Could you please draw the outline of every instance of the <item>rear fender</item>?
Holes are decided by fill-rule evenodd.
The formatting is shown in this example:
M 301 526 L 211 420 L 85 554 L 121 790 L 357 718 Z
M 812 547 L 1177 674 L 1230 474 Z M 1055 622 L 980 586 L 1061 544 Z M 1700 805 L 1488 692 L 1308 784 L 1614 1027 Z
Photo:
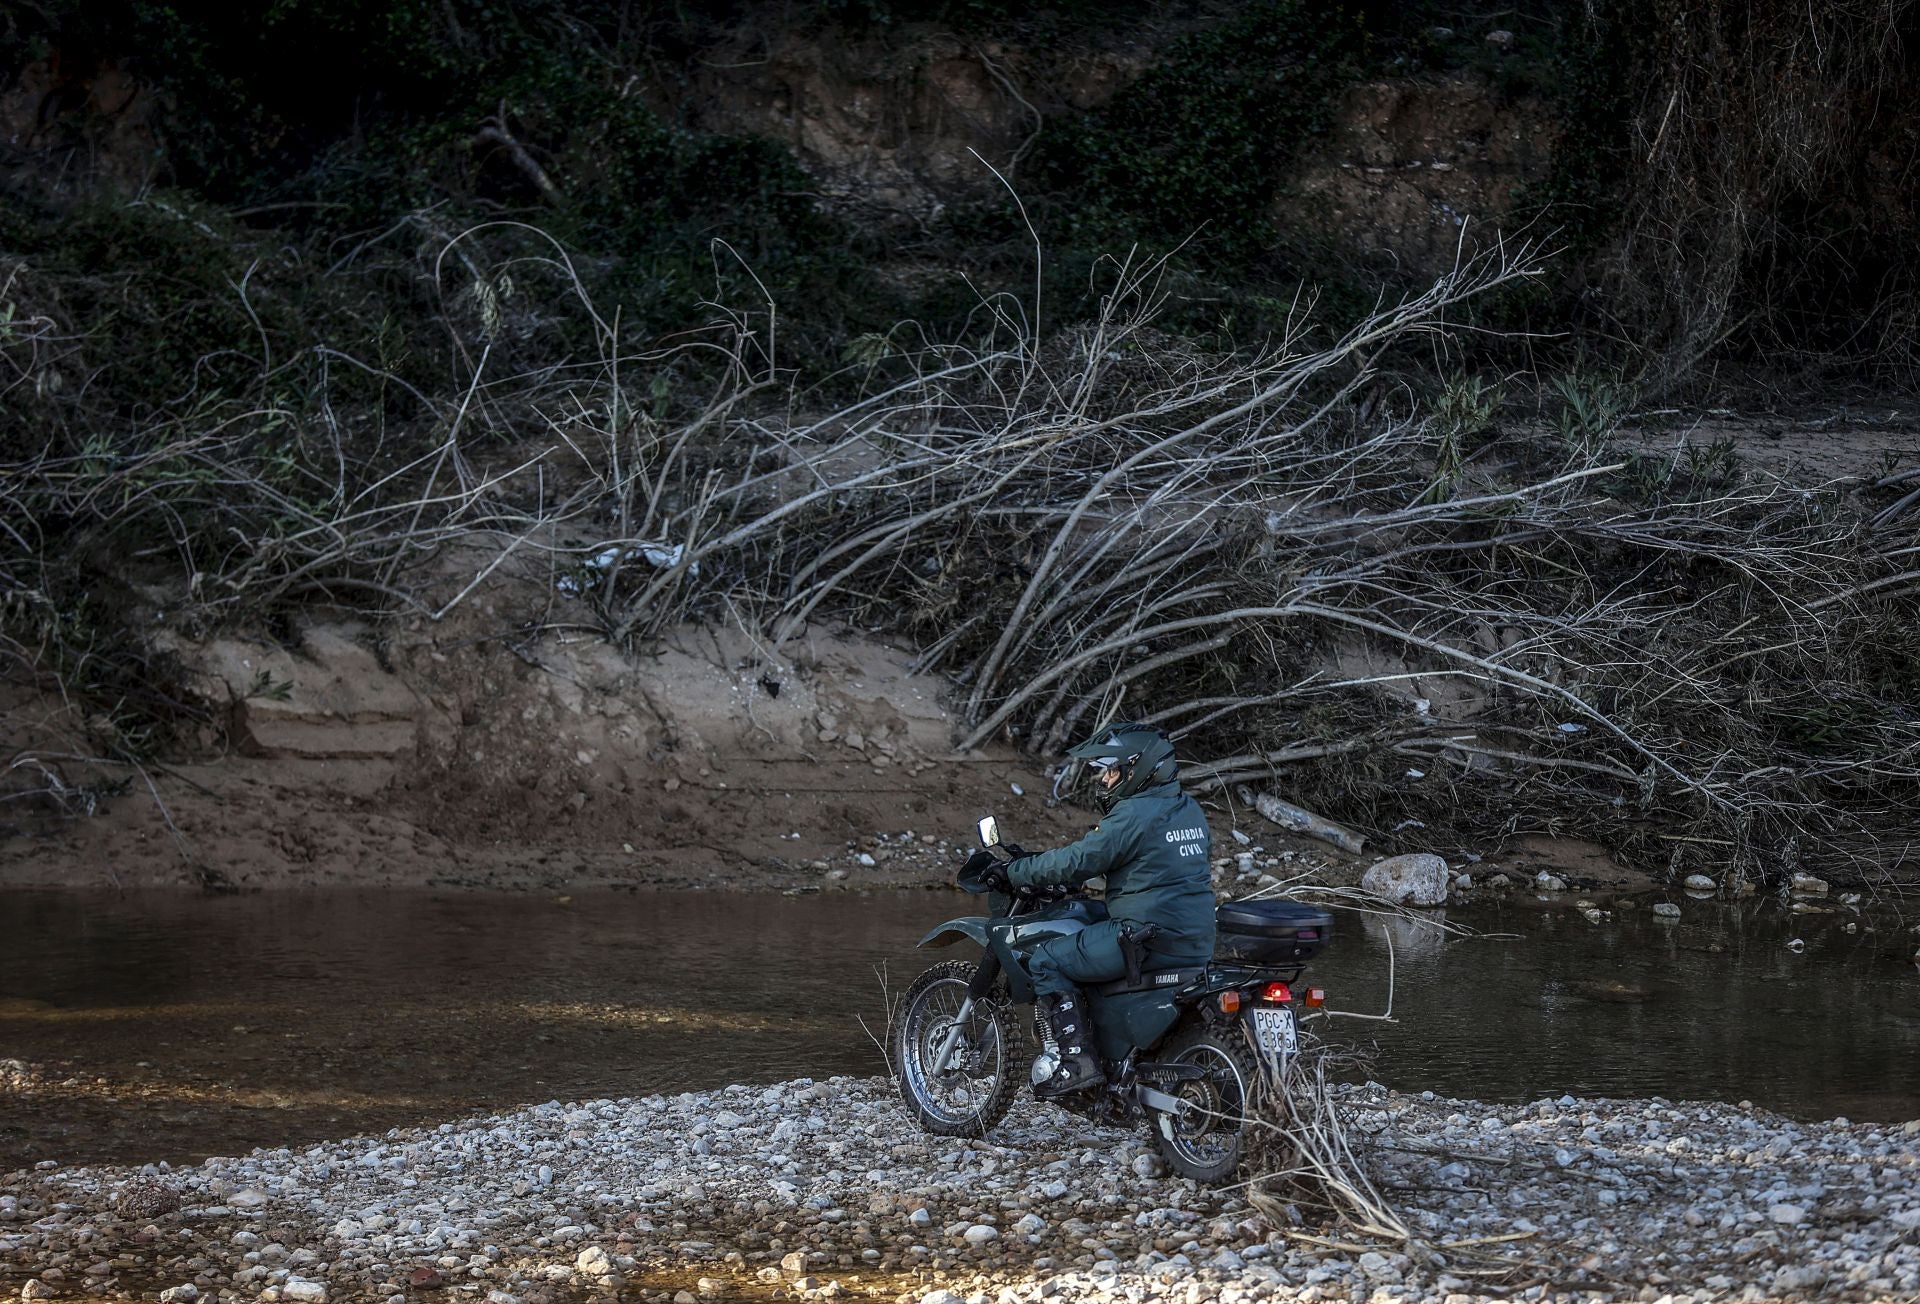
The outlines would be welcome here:
M 948 921 L 932 929 L 917 944 L 918 948 L 951 946 L 963 940 L 970 940 L 984 947 L 988 940 L 986 918 L 963 917 Z

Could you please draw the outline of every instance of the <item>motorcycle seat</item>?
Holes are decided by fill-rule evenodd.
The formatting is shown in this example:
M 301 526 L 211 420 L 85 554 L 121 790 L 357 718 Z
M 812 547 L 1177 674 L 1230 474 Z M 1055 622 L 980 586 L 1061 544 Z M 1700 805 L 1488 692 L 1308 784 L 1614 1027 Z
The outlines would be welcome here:
M 1177 990 L 1204 977 L 1207 971 L 1206 966 L 1196 966 L 1188 962 L 1174 967 L 1156 968 L 1150 963 L 1145 966 L 1137 983 L 1124 978 L 1093 986 L 1089 990 L 1096 996 L 1107 997 L 1156 990 Z

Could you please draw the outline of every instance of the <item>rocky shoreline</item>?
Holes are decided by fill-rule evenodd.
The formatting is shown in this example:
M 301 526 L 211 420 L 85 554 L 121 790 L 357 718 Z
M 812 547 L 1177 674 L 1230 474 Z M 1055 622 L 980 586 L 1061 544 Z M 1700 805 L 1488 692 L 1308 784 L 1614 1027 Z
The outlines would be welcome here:
M 885 1079 L 833 1079 L 660 1097 L 547 1105 L 181 1167 L 40 1167 L 0 1177 L 0 1293 L 32 1299 L 303 1301 L 473 1299 L 502 1304 L 612 1297 L 668 1301 L 851 1297 L 945 1304 L 1091 1300 L 1193 1304 L 1263 1300 L 1692 1300 L 1912 1300 L 1920 1289 L 1920 1124 L 1803 1123 L 1725 1104 L 1571 1099 L 1508 1107 L 1354 1087 L 1347 1102 L 1369 1143 L 1373 1176 L 1420 1239 L 1414 1244 L 1370 1243 L 1331 1224 L 1272 1225 L 1236 1191 L 1211 1191 L 1165 1176 L 1143 1132 L 1090 1128 L 1054 1109 L 1023 1101 L 989 1140 L 962 1142 L 924 1136 L 906 1119 Z

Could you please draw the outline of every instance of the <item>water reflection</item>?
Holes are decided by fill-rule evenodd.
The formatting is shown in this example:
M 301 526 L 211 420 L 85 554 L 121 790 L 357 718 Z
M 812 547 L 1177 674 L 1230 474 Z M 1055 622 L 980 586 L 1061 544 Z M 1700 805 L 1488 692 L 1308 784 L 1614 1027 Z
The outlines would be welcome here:
M 1903 958 L 1905 936 L 1897 920 L 1872 921 L 1850 936 L 1842 916 L 1796 917 L 1769 901 L 1736 905 L 1691 904 L 1678 922 L 1626 910 L 1597 926 L 1575 913 L 1514 906 L 1455 918 L 1497 938 L 1449 938 L 1396 921 L 1349 929 L 1315 972 L 1350 1007 L 1380 1009 L 1386 1000 L 1384 951 L 1389 933 L 1394 945 L 1396 1023 L 1378 1033 L 1381 1075 L 1397 1085 L 1430 1087 L 1443 1093 L 1513 1100 L 1557 1094 L 1745 1099 L 1793 1114 L 1909 1119 L 1920 1112 L 1920 978 Z M 1797 936 L 1808 944 L 1799 954 L 1786 945 Z
M 885 997 L 932 959 L 911 945 L 929 925 L 967 908 L 957 894 L 734 896 L 705 893 L 609 894 L 573 898 L 384 891 L 223 898 L 35 892 L 0 895 L 0 1056 L 59 1066 L 75 1085 L 0 1095 L 0 1170 L 35 1160 L 184 1158 L 285 1144 L 538 1100 L 622 1095 L 882 1069 L 873 1033 L 885 1028 Z M 1394 1023 L 1330 1020 L 1333 1036 L 1377 1045 L 1376 1075 L 1402 1087 L 1512 1101 L 1562 1093 L 1746 1099 L 1795 1114 L 1905 1119 L 1920 1113 L 1920 984 L 1892 928 L 1846 935 L 1841 917 L 1794 918 L 1771 904 L 1689 905 L 1677 924 L 1627 912 L 1599 927 L 1572 913 L 1481 911 L 1452 920 L 1501 937 L 1464 938 L 1411 923 L 1345 915 L 1314 974 L 1341 1009 L 1384 1011 L 1391 957 Z

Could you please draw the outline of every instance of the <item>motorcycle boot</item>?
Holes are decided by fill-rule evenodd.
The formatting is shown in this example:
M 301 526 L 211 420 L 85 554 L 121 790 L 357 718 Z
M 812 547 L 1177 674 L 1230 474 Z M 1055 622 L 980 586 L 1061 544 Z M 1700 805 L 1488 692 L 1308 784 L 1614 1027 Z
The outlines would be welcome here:
M 1035 1097 L 1049 1099 L 1103 1083 L 1106 1078 L 1096 1058 L 1087 1047 L 1087 1031 L 1082 994 L 1076 991 L 1044 995 L 1040 998 L 1043 1012 L 1051 1029 L 1059 1057 L 1059 1066 L 1052 1076 L 1033 1086 Z

